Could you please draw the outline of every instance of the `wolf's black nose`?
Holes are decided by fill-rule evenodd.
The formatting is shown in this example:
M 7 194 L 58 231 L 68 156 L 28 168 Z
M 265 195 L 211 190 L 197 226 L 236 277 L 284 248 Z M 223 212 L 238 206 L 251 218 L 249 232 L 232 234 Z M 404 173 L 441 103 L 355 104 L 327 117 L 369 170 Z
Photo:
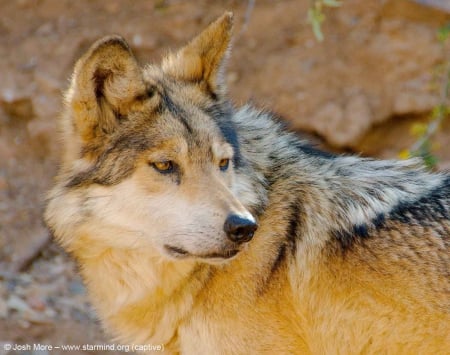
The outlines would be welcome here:
M 247 242 L 251 240 L 257 228 L 257 224 L 253 221 L 233 214 L 228 216 L 225 222 L 224 226 L 224 230 L 230 240 L 234 242 L 241 243 Z

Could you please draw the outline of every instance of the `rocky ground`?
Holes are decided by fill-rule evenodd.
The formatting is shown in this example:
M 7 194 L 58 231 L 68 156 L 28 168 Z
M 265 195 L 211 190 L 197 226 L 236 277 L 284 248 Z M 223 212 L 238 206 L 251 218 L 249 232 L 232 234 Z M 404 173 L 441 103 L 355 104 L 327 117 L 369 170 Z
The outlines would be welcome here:
M 59 145 L 56 135 L 57 119 L 61 109 L 61 97 L 76 58 L 96 39 L 105 34 L 119 33 L 127 38 L 141 62 L 156 61 L 169 49 L 176 49 L 227 9 L 234 11 L 236 24 L 234 46 L 227 78 L 233 100 L 238 104 L 250 101 L 273 110 L 284 116 L 293 129 L 304 132 L 330 149 L 386 158 L 396 158 L 400 150 L 410 146 L 415 139 L 410 133 L 411 124 L 417 121 L 424 122 L 432 109 L 439 103 L 437 70 L 441 64 L 450 60 L 449 51 L 436 40 L 437 29 L 450 21 L 450 7 L 447 0 L 421 1 L 395 0 L 346 0 L 340 8 L 326 11 L 327 18 L 323 27 L 325 39 L 322 43 L 316 41 L 306 20 L 308 0 L 204 1 L 189 2 L 172 0 L 138 1 L 0 0 L 0 343 L 91 344 L 101 344 L 106 340 L 88 303 L 74 264 L 50 239 L 41 218 L 45 194 L 56 170 Z M 440 168 L 450 168 L 450 120 L 447 119 L 433 141 Z M 0 344 L 0 355 L 10 353 Z M 24 350 L 16 353 L 28 354 L 39 351 Z M 52 354 L 63 353 L 55 349 Z

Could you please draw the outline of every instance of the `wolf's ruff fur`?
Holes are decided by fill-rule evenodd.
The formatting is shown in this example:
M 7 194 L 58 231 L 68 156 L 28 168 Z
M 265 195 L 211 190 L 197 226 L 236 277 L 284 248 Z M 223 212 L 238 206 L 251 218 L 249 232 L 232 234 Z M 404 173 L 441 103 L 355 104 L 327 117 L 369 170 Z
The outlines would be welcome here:
M 396 353 L 445 353 L 450 343 L 449 255 L 450 225 L 450 176 L 443 174 L 430 174 L 415 166 L 415 161 L 383 161 L 330 155 L 316 150 L 287 131 L 271 115 L 248 106 L 235 110 L 227 101 L 222 72 L 230 38 L 231 15 L 225 14 L 179 52 L 168 56 L 160 66 L 139 67 L 125 41 L 116 35 L 100 40 L 77 62 L 68 94 L 62 127 L 65 148 L 56 185 L 50 192 L 45 217 L 57 240 L 77 259 L 93 303 L 105 328 L 121 342 L 137 344 L 164 344 L 167 353 L 209 354 L 290 353 L 308 354 Z M 223 222 L 229 213 L 258 221 L 259 227 L 252 241 L 245 244 L 230 242 L 223 230 Z M 157 171 L 155 162 L 172 163 L 170 172 Z M 227 171 L 220 170 L 217 164 L 225 159 L 233 160 Z

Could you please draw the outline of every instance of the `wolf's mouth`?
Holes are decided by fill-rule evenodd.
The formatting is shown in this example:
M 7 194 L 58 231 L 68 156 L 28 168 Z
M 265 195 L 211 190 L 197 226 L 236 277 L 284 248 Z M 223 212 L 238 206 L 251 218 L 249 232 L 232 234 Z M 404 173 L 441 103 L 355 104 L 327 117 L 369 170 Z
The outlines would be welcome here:
M 164 247 L 171 255 L 179 257 L 182 256 L 188 256 L 189 254 L 188 252 L 180 248 L 168 245 L 164 245 Z
M 192 254 L 185 250 L 180 248 L 168 245 L 164 245 L 165 250 L 172 256 L 176 258 L 182 258 L 191 257 L 207 259 L 228 259 L 233 257 L 240 251 L 237 249 L 229 249 L 222 252 L 217 252 L 205 254 Z

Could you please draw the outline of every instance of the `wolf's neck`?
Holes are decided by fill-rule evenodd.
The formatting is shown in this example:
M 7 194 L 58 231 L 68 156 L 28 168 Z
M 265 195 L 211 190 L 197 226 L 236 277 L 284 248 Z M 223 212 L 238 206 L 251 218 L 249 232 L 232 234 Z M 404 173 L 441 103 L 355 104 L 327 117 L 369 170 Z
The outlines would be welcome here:
M 104 327 L 121 342 L 128 343 L 149 343 L 169 345 L 174 339 L 176 332 L 181 320 L 191 309 L 195 295 L 202 279 L 207 277 L 208 268 L 198 269 L 195 263 L 190 261 L 181 261 L 171 262 L 164 260 L 152 250 L 124 250 L 118 249 L 106 249 L 96 255 L 92 253 L 90 257 L 84 257 L 81 264 L 83 277 L 87 285 L 91 300 L 104 322 Z M 87 244 L 91 248 L 95 248 L 92 241 Z

